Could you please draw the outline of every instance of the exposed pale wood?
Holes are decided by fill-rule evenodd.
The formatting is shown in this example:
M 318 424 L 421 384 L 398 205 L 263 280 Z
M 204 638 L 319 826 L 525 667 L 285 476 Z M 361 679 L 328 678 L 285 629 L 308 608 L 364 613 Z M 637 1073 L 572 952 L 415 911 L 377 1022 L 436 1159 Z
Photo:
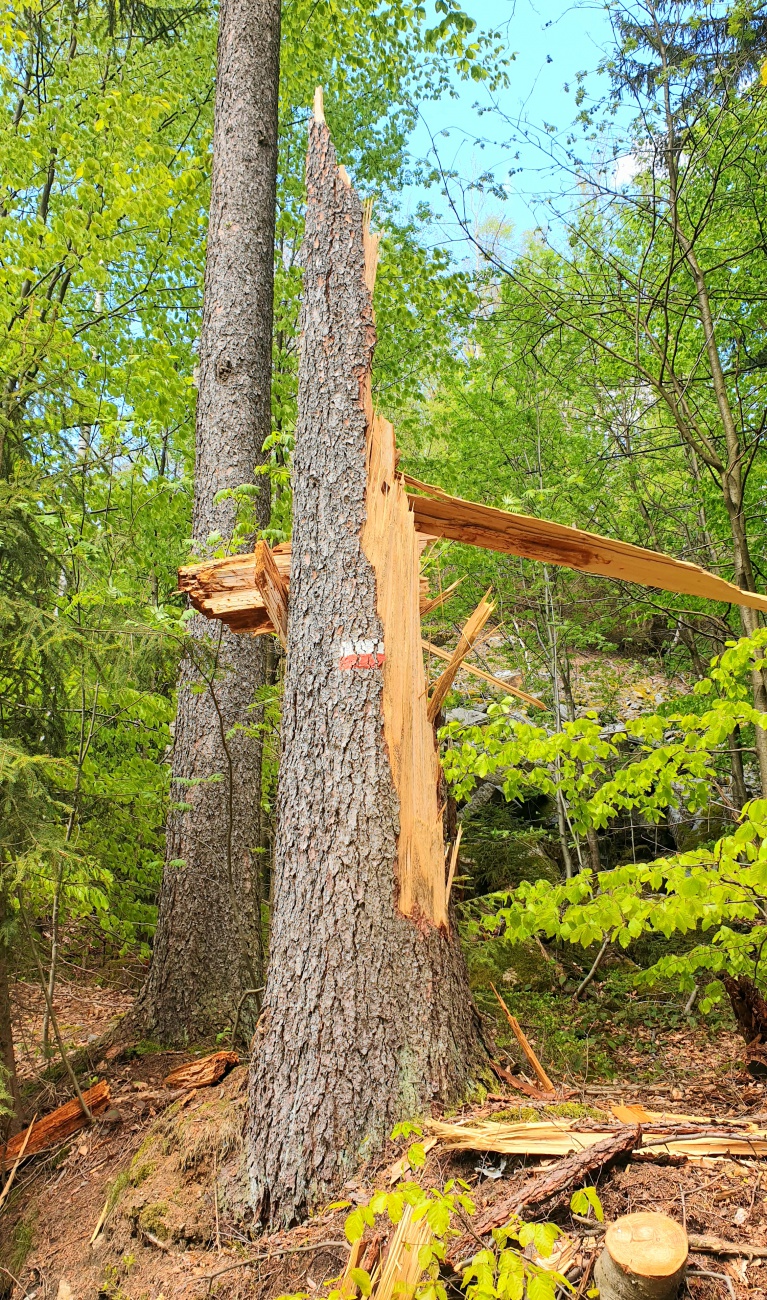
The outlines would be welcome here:
M 547 1074 L 521 1028 L 517 1019 L 510 1012 L 505 1002 L 496 989 L 495 985 L 491 983 L 491 987 L 528 1062 L 544 1091 L 555 1092 L 555 1086 Z
M 544 1092 L 520 1075 L 516 1075 L 495 1061 L 491 1061 L 492 1068 L 497 1075 L 501 1079 L 514 1089 L 534 1100 L 551 1104 L 553 1099 L 551 1092 Z M 556 1099 L 563 1100 L 572 1095 L 572 1092 L 566 1092 L 563 1097 L 562 1093 L 555 1094 Z
M 696 596 L 767 611 L 767 596 L 747 592 L 693 564 L 623 542 L 536 518 L 511 513 L 452 497 L 437 488 L 418 483 L 418 487 L 430 495 L 409 495 L 417 528 L 434 535 L 479 547 L 511 554 L 672 592 Z
M 439 760 L 427 708 L 427 689 L 421 645 L 419 598 L 419 548 L 404 488 L 396 470 L 396 456 L 393 426 L 378 415 L 372 419 L 368 434 L 368 481 L 362 547 L 376 573 L 377 609 L 384 632 L 383 702 L 384 730 L 399 804 L 400 833 L 398 843 L 398 907 L 407 917 L 421 915 L 437 926 L 447 924 L 442 825 L 438 802 Z
M 384 1179 L 391 1185 L 393 1185 L 411 1171 L 411 1166 L 407 1153 L 393 1163 L 385 1172 Z M 433 1149 L 437 1144 L 438 1138 L 430 1138 L 422 1140 L 421 1144 L 424 1155 Z
M 423 617 L 441 607 L 452 595 L 462 582 L 464 578 L 459 578 L 434 597 L 422 602 L 420 612 Z
M 434 723 L 448 694 L 457 673 L 495 607 L 494 603 L 488 599 L 490 592 L 488 591 L 471 615 L 462 629 L 458 644 L 448 660 L 447 666 L 435 683 L 428 704 L 428 715 L 430 723 Z
M 220 1081 L 228 1071 L 239 1063 L 239 1056 L 233 1051 L 220 1051 L 201 1059 L 192 1061 L 178 1067 L 169 1073 L 163 1081 L 166 1087 L 194 1089 L 212 1085 Z
M 259 540 L 256 545 L 255 554 L 255 581 L 271 621 L 275 628 L 283 648 L 287 649 L 288 599 L 288 584 L 281 572 L 269 546 L 265 541 Z
M 613 1135 L 619 1129 L 578 1127 L 577 1123 L 538 1122 L 510 1124 L 481 1121 L 475 1124 L 453 1124 L 431 1121 L 428 1126 L 430 1132 L 454 1150 L 494 1151 L 503 1154 L 532 1155 L 564 1155 L 587 1148 Z M 761 1158 L 767 1157 L 767 1132 L 739 1133 L 702 1129 L 698 1132 L 675 1133 L 670 1123 L 667 1134 L 643 1136 L 644 1148 L 667 1155 L 706 1156 L 740 1155 Z
M 432 1234 L 425 1216 L 414 1221 L 412 1206 L 406 1205 L 391 1239 L 378 1284 L 372 1294 L 372 1300 L 411 1300 L 423 1271 L 419 1258 L 420 1249 L 431 1240 Z
M 446 887 L 446 906 L 449 906 L 450 896 L 455 875 L 459 852 L 463 829 L 463 825 L 459 824 L 456 838 L 452 846 L 448 876 Z
M 475 676 L 499 689 L 541 709 L 547 708 L 543 702 L 518 688 L 464 660 L 460 665 L 460 671 L 465 671 Z M 453 656 L 423 638 L 422 647 L 430 654 L 449 663 Z
M 363 1238 L 361 1237 L 351 1245 L 348 1260 L 342 1276 L 338 1290 L 339 1300 L 352 1300 L 357 1295 L 358 1289 L 352 1276 L 352 1271 L 358 1268 L 364 1246 Z
M 605 1248 L 596 1265 L 595 1280 L 603 1300 L 672 1300 L 676 1295 L 684 1274 L 688 1252 L 687 1234 L 682 1226 L 668 1216 L 653 1211 L 641 1211 L 620 1218 L 608 1227 L 605 1239 Z
M 611 1112 L 619 1122 L 624 1124 L 652 1122 L 653 1115 L 640 1104 L 617 1104 L 610 1107 Z
M 194 608 L 207 617 L 222 620 L 233 632 L 260 635 L 277 633 L 256 582 L 255 554 L 240 554 L 183 567 L 178 570 L 178 588 L 187 593 Z M 291 542 L 285 542 L 271 548 L 275 564 L 288 592 L 291 561 Z M 426 578 L 420 578 L 421 610 L 430 603 Z M 433 540 L 423 533 L 416 536 L 419 553 Z
M 34 1123 L 30 1134 L 28 1129 L 18 1134 L 7 1143 L 0 1158 L 7 1164 L 16 1159 L 21 1149 L 25 1145 L 24 1155 L 28 1157 L 57 1144 L 86 1125 L 88 1121 L 81 1107 L 79 1099 L 75 1098 Z M 111 1097 L 108 1083 L 102 1081 L 83 1093 L 83 1099 L 94 1118 L 109 1108 Z
M 235 632 L 249 631 L 257 635 L 276 632 L 256 583 L 255 557 L 252 553 L 226 557 L 180 568 L 178 572 L 178 588 L 187 593 L 194 608 L 207 617 L 221 620 Z M 274 547 L 272 554 L 277 568 L 286 583 L 289 577 L 291 558 L 290 543 Z
M 314 93 L 313 110 L 313 115 L 316 121 L 321 124 L 325 124 L 324 105 L 324 92 L 322 86 L 317 86 Z

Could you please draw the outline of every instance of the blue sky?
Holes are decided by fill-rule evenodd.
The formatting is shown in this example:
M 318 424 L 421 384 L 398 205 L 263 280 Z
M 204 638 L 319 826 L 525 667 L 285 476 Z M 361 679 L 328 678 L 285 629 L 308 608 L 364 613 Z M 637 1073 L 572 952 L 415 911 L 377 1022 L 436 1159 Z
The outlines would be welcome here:
M 458 98 L 423 105 L 423 119 L 412 139 L 413 155 L 422 157 L 432 150 L 432 136 L 443 167 L 457 170 L 465 181 L 490 170 L 506 191 L 506 201 L 474 193 L 470 200 L 472 220 L 478 224 L 501 217 L 513 225 L 517 237 L 548 218 L 540 200 L 551 194 L 562 194 L 571 184 L 565 169 L 549 163 L 534 142 L 509 142 L 521 125 L 531 136 L 546 139 L 541 129 L 546 122 L 564 135 L 577 114 L 575 98 L 577 72 L 591 72 L 585 84 L 589 99 L 605 92 L 605 79 L 592 74 L 610 43 L 611 31 L 606 5 L 597 3 L 566 4 L 564 0 L 465 0 L 464 6 L 481 28 L 499 30 L 508 49 L 517 55 L 509 70 L 510 86 L 493 97 L 479 83 L 455 81 Z M 408 203 L 426 197 L 445 217 L 434 242 L 463 241 L 444 201 L 437 203 L 436 192 L 413 190 Z M 495 111 L 480 113 L 475 106 L 490 107 Z

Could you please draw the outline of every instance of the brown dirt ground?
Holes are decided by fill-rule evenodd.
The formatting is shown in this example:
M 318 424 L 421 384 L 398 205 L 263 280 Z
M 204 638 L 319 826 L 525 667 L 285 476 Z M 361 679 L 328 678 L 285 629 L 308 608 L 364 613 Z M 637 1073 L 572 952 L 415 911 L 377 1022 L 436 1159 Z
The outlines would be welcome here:
M 163 1076 L 191 1054 L 128 1051 L 110 1061 L 93 1061 L 93 1076 L 108 1078 L 120 1122 L 94 1124 L 45 1157 L 37 1157 L 21 1167 L 0 1221 L 0 1300 L 200 1300 L 208 1294 L 227 1300 L 245 1297 L 264 1300 L 301 1291 L 313 1295 L 341 1271 L 348 1252 L 343 1233 L 344 1209 L 318 1215 L 304 1225 L 270 1237 L 256 1236 L 249 1221 L 242 1168 L 242 1145 L 247 1069 L 242 1063 L 219 1085 L 181 1096 L 162 1087 Z M 676 1167 L 631 1163 L 596 1180 L 607 1220 L 636 1209 L 659 1209 L 687 1224 L 689 1232 L 714 1234 L 732 1241 L 767 1246 L 767 1163 L 753 1160 L 704 1158 Z M 767 1120 L 765 1087 L 742 1072 L 737 1063 L 737 1038 L 724 1032 L 714 1044 L 692 1028 L 657 1038 L 662 1083 L 640 1084 L 628 1055 L 623 1081 L 580 1088 L 572 1101 L 602 1108 L 618 1102 L 642 1101 L 647 1107 L 728 1118 L 748 1116 Z M 767 1298 L 767 1262 L 702 1255 L 692 1255 L 686 1293 L 698 1300 Z M 63 986 L 56 1001 L 71 1044 L 93 1042 L 127 1006 L 128 997 L 102 989 Z M 502 1178 L 485 1177 L 480 1155 L 451 1156 L 437 1146 L 417 1176 L 428 1186 L 439 1186 L 456 1174 L 470 1183 L 478 1206 L 488 1206 L 523 1160 L 508 1159 Z M 352 1202 L 366 1201 L 401 1148 L 392 1146 L 345 1187 L 343 1195 Z M 599 1249 L 599 1231 L 572 1218 L 566 1204 L 553 1215 L 567 1233 L 581 1238 L 580 1258 L 585 1264 Z M 17 1014 L 24 1021 L 27 1042 L 34 1040 L 40 1008 L 28 987 L 18 989 Z M 41 1110 L 68 1098 L 66 1084 L 39 1088 Z M 525 1098 L 516 1094 L 484 1104 L 482 1115 L 524 1106 Z M 24 1075 L 32 1078 L 41 1064 L 33 1054 L 23 1057 Z M 109 1208 L 101 1233 L 90 1243 L 105 1206 Z M 497 1169 L 498 1157 L 485 1158 L 484 1171 Z

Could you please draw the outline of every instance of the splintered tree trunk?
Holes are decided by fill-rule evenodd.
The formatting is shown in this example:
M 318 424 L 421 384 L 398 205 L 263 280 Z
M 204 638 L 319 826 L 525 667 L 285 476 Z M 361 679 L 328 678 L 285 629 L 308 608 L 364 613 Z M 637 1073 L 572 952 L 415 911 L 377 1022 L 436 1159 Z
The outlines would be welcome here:
M 460 948 L 447 914 L 436 752 L 427 710 L 418 614 L 418 560 L 412 516 L 394 469 L 393 431 L 385 421 L 371 419 L 369 377 L 375 336 L 371 300 L 374 247 L 363 235 L 362 207 L 337 160 L 322 116 L 310 123 L 298 422 L 293 472 L 294 512 L 290 607 L 269 974 L 264 1009 L 252 1054 L 248 1151 L 252 1198 L 261 1221 L 290 1224 L 344 1182 L 359 1160 L 379 1147 L 397 1121 L 458 1097 L 487 1066 Z
M 174 748 L 172 798 L 188 806 L 169 815 L 167 854 L 152 963 L 135 1015 L 147 1034 L 168 1042 L 200 1039 L 233 1023 L 242 994 L 261 985 L 259 925 L 260 743 L 240 729 L 252 725 L 254 692 L 264 681 L 264 640 L 235 634 L 198 616 L 192 623 L 191 650 L 182 667 Z M 231 539 L 236 510 L 231 500 L 215 503 L 216 493 L 252 481 L 270 425 L 270 405 L 280 12 L 279 0 L 223 0 L 220 6 L 212 187 L 200 353 L 193 530 L 199 553 L 212 532 Z M 246 997 L 238 1021 L 247 1037 L 254 1028 L 258 1003 Z M 256 510 L 259 526 L 268 522 L 270 496 L 264 479 Z

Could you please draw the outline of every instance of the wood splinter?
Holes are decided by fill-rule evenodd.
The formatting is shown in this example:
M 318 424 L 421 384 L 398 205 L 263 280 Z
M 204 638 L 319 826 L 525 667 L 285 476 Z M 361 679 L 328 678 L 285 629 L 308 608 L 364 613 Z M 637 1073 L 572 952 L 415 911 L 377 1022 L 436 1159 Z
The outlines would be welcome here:
M 458 645 L 451 656 L 447 666 L 435 683 L 428 705 L 428 717 L 430 722 L 434 723 L 450 690 L 456 675 L 464 660 L 474 644 L 495 607 L 494 603 L 489 600 L 490 589 L 466 622 L 462 630 Z
M 666 1215 L 655 1212 L 643 1211 L 618 1218 L 607 1230 L 604 1249 L 596 1265 L 594 1277 L 602 1300 L 674 1300 L 684 1276 L 688 1253 L 687 1234 L 681 1225 Z
M 287 650 L 288 608 L 288 585 L 278 568 L 271 549 L 266 541 L 258 540 L 255 550 L 255 582 L 263 600 L 266 610 L 278 636 L 283 649 Z

